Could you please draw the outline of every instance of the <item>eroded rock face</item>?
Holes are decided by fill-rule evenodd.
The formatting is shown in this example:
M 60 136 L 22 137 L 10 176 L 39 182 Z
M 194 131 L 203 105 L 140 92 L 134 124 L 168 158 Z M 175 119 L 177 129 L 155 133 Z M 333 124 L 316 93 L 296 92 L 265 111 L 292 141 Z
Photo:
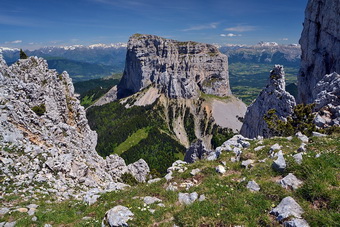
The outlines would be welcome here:
M 212 155 L 214 155 L 214 152 L 206 148 L 203 142 L 203 141 L 198 139 L 196 142 L 192 143 L 190 147 L 187 150 L 184 159 L 185 162 L 189 163 L 193 163 L 202 159 L 207 159 Z M 217 158 L 216 156 L 215 160 Z
M 302 50 L 300 75 L 298 77 L 299 102 L 306 103 L 312 103 L 316 99 L 316 95 L 313 91 L 316 85 L 326 74 L 330 74 L 334 72 L 340 73 L 340 34 L 339 30 L 340 22 L 340 2 L 332 0 L 309 0 L 305 13 L 304 29 L 301 36 L 300 42 Z
M 0 173 L 6 180 L 0 185 L 0 190 L 4 191 L 11 182 L 15 182 L 16 186 L 31 185 L 29 188 L 21 189 L 34 194 L 32 184 L 45 182 L 50 187 L 49 192 L 63 198 L 68 198 L 78 193 L 74 189 L 84 192 L 91 188 L 106 188 L 109 183 L 117 181 L 122 174 L 129 171 L 123 159 L 118 156 L 110 156 L 105 160 L 97 154 L 95 150 L 97 139 L 97 134 L 89 128 L 84 109 L 75 97 L 73 84 L 67 73 L 58 74 L 55 70 L 49 70 L 46 62 L 43 58 L 32 57 L 19 61 L 8 67 L 0 55 Z
M 318 112 L 314 121 L 318 127 L 326 127 L 336 125 L 340 125 L 340 75 L 334 72 L 334 73 L 326 75 L 318 82 L 316 86 L 313 90 L 313 94 L 316 99 L 314 101 L 316 105 L 314 110 Z
M 118 86 L 118 99 L 135 93 L 152 84 L 156 84 L 157 88 L 167 95 L 170 98 L 194 98 L 199 97 L 200 92 L 220 96 L 226 96 L 231 94 L 229 85 L 228 64 L 228 60 L 227 56 L 220 53 L 216 47 L 212 45 L 193 42 L 183 42 L 167 39 L 152 35 L 148 35 L 134 34 L 130 39 L 128 43 L 125 68 L 122 80 Z
M 270 109 L 275 109 L 277 115 L 281 120 L 285 120 L 287 116 L 291 115 L 296 104 L 295 99 L 292 95 L 285 91 L 285 75 L 283 67 L 279 65 L 275 65 L 274 69 L 271 71 L 268 85 L 261 92 L 255 101 L 249 106 L 245 115 L 242 127 L 240 133 L 242 135 L 249 138 L 254 138 L 258 136 L 268 137 L 272 136 L 267 124 L 263 118 L 267 113 Z

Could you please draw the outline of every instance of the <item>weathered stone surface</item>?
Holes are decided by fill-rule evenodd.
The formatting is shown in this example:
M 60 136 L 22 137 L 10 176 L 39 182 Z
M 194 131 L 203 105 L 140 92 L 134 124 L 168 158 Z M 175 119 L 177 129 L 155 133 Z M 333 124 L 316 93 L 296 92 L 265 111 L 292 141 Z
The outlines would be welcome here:
M 302 208 L 300 206 L 292 197 L 288 196 L 283 199 L 282 200 L 277 207 L 273 208 L 270 213 L 271 214 L 275 215 L 277 220 L 280 221 L 284 220 L 284 219 L 289 217 L 292 216 L 297 218 L 301 218 L 301 216 L 304 212 Z
M 130 173 L 135 177 L 138 182 L 145 182 L 149 174 L 150 170 L 148 164 L 142 159 L 139 160 L 133 163 L 128 165 L 127 167 Z
M 308 143 L 309 142 L 309 138 L 305 135 L 300 132 L 297 132 L 295 136 L 297 136 L 298 140 L 299 139 L 304 143 Z
M 249 138 L 256 138 L 257 136 L 270 137 L 273 135 L 269 129 L 267 124 L 263 118 L 267 113 L 270 109 L 275 109 L 278 117 L 282 120 L 286 120 L 287 116 L 291 115 L 296 104 L 294 97 L 285 91 L 285 74 L 282 66 L 278 65 L 275 65 L 274 69 L 271 71 L 268 85 L 261 92 L 254 102 L 248 107 L 243 123 L 240 133 L 242 135 Z
M 146 183 L 150 184 L 155 183 L 162 180 L 161 178 L 157 178 L 153 179 L 148 180 L 148 182 Z
M 298 153 L 294 155 L 293 156 L 294 159 L 297 164 L 301 164 L 303 160 L 302 153 L 300 153 L 302 152 Z
M 163 201 L 162 200 L 157 198 L 158 197 L 155 197 L 147 196 L 143 198 L 144 203 L 148 205 L 155 203 L 159 203 Z
M 251 140 L 240 135 L 234 135 L 233 137 L 226 141 L 219 147 L 218 146 L 215 150 L 215 153 L 221 154 L 223 151 L 227 151 L 230 152 L 230 151 L 234 152 L 235 156 L 236 157 L 232 157 L 231 160 L 232 162 L 236 162 L 240 161 L 240 159 L 242 152 L 243 149 L 249 147 L 250 145 L 249 141 Z
M 270 147 L 270 151 L 280 150 L 281 148 L 281 146 L 280 145 L 276 143 L 277 144 L 275 144 Z
M 172 182 L 174 183 L 170 183 L 167 187 L 166 190 L 169 191 L 177 191 L 178 190 L 177 183 L 176 182 Z
M 282 153 L 278 153 L 277 158 L 273 163 L 272 165 L 273 169 L 280 172 L 284 171 L 284 170 L 286 167 L 286 163 L 284 157 Z
M 227 56 L 220 53 L 216 47 L 212 45 L 193 42 L 183 42 L 167 39 L 152 35 L 148 35 L 134 34 L 129 40 L 127 50 L 125 69 L 122 79 L 118 86 L 118 98 L 126 97 L 137 92 L 151 84 L 155 84 L 157 88 L 171 98 L 199 98 L 200 92 L 221 96 L 226 96 L 231 94 L 228 78 L 228 60 Z
M 123 183 L 117 182 L 110 182 L 107 186 L 105 190 L 105 192 L 110 192 L 114 191 L 123 190 L 126 188 L 130 187 L 131 186 Z
M 201 172 L 201 170 L 197 168 L 192 170 L 191 169 L 190 173 L 193 177 L 194 176 Z
M 312 132 L 312 136 L 317 137 L 324 137 L 328 135 L 316 132 Z
M 314 122 L 317 126 L 322 128 L 331 126 L 336 125 L 340 125 L 340 75 L 334 72 L 334 73 L 325 76 L 318 82 L 316 86 L 313 90 L 313 97 L 315 97 L 314 101 L 316 105 L 314 110 L 318 112 L 315 118 Z
M 279 183 L 280 183 L 282 187 L 287 188 L 285 189 L 291 188 L 295 190 L 298 189 L 303 182 L 296 178 L 296 176 L 291 173 L 288 174 L 288 175 L 279 181 Z
M 260 190 L 260 186 L 253 180 L 248 182 L 246 187 L 251 191 L 259 191 Z
M 299 218 L 295 218 L 289 221 L 284 222 L 283 225 L 285 227 L 309 227 L 309 225 L 306 220 Z
M 179 193 L 178 195 L 178 199 L 181 204 L 189 205 L 193 203 L 194 201 L 198 199 L 198 194 L 195 192 L 191 193 Z
M 307 151 L 306 146 L 306 144 L 305 143 L 301 143 L 301 144 L 297 151 L 300 152 L 306 152 Z
M 187 150 L 184 159 L 184 161 L 188 163 L 193 163 L 199 160 L 204 159 L 208 159 L 208 157 L 210 157 L 212 153 L 216 153 L 212 151 L 207 149 L 206 149 L 205 145 L 204 145 L 202 140 L 198 139 L 197 141 L 192 144 L 191 145 Z M 215 160 L 217 158 L 216 156 Z
M 92 106 L 101 106 L 103 105 L 114 101 L 117 100 L 117 86 L 112 87 L 105 95 L 104 95 L 95 102 Z
M 97 188 L 93 189 L 92 189 L 88 191 L 85 195 L 83 199 L 83 202 L 89 205 L 91 205 L 95 203 L 100 196 L 101 195 L 99 194 L 103 192 L 99 189 Z
M 7 149 L 0 149 L 0 171 L 5 173 L 8 178 L 18 186 L 25 184 L 30 185 L 43 182 L 49 187 L 48 192 L 56 196 L 58 200 L 74 198 L 80 198 L 91 188 L 105 189 L 110 183 L 118 181 L 122 174 L 129 171 L 123 159 L 117 156 L 111 156 L 104 159 L 98 155 L 95 149 L 97 142 L 97 134 L 89 128 L 85 111 L 76 97 L 71 79 L 66 72 L 59 74 L 54 70 L 49 69 L 46 61 L 42 58 L 32 57 L 22 59 L 8 67 L 0 55 L 0 146 Z M 36 193 L 32 190 L 24 188 L 22 192 Z M 5 183 L 0 190 L 4 190 L 9 184 Z
M 1 208 L 0 211 L 0 215 L 4 215 L 10 211 L 10 209 L 5 207 L 3 208 Z
M 317 0 L 319 1 L 309 0 L 305 13 L 304 29 L 303 30 L 300 41 L 302 51 L 301 60 L 301 67 L 298 79 L 298 86 L 299 96 L 298 101 L 304 103 L 312 103 L 316 98 L 316 93 L 313 92 L 317 83 L 327 74 L 335 72 L 340 73 L 340 34 L 338 28 L 340 25 L 340 2 L 332 0 Z
M 12 222 L 9 222 L 5 223 L 4 227 L 15 227 L 16 225 L 16 221 Z
M 215 168 L 216 170 L 216 172 L 223 175 L 226 171 L 225 167 L 221 165 L 219 165 Z
M 28 211 L 28 209 L 26 208 L 18 208 L 17 211 L 21 213 L 27 213 Z
M 253 166 L 251 165 L 256 161 L 249 159 L 241 162 L 241 166 L 246 168 L 247 169 Z
M 102 222 L 102 227 L 111 226 L 109 227 L 128 226 L 127 221 L 131 220 L 133 218 L 134 214 L 126 207 L 119 205 L 118 205 L 106 212 L 106 213 Z

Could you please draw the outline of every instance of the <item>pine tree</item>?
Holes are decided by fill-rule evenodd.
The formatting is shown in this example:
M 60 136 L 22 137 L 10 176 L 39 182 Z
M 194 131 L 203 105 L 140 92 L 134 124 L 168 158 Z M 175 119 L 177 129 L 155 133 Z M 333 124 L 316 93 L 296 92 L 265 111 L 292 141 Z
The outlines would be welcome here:
M 28 57 L 25 52 L 21 49 L 20 50 L 20 59 L 27 59 Z

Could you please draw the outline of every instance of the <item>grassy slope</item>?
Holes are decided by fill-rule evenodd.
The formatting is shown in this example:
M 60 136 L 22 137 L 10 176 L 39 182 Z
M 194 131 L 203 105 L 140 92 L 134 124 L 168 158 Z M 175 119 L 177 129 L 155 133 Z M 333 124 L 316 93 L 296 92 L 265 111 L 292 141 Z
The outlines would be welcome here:
M 160 115 L 161 111 L 154 107 L 155 104 L 147 106 L 134 106 L 130 108 L 126 108 L 118 102 L 113 102 L 102 106 L 90 108 L 87 112 L 90 127 L 98 133 L 98 143 L 96 149 L 99 154 L 104 157 L 114 153 L 120 154 L 128 164 L 136 161 L 142 158 L 148 163 L 151 169 L 155 169 L 162 174 L 166 174 L 166 168 L 172 164 L 179 157 L 183 157 L 181 153 L 185 152 L 185 148 L 176 141 L 171 135 L 164 120 Z
M 114 153 L 120 155 L 132 147 L 138 144 L 142 140 L 147 138 L 148 136 L 148 134 L 149 128 L 141 128 L 143 129 L 138 129 L 137 131 L 127 138 L 127 139 L 114 149 Z
M 281 174 L 271 169 L 272 159 L 268 159 L 263 163 L 256 162 L 255 166 L 250 169 L 243 169 L 240 164 L 230 162 L 231 153 L 223 153 L 218 161 L 201 161 L 187 166 L 188 170 L 183 173 L 176 173 L 172 182 L 181 183 L 188 180 L 197 180 L 198 184 L 187 191 L 183 189 L 179 190 L 183 192 L 195 192 L 206 195 L 206 200 L 202 202 L 196 201 L 193 205 L 186 206 L 178 204 L 177 192 L 165 191 L 167 184 L 164 179 L 151 185 L 141 184 L 124 191 L 108 193 L 104 194 L 95 204 L 88 206 L 79 201 L 53 202 L 47 203 L 48 195 L 44 200 L 32 201 L 40 205 L 36 214 L 38 221 L 34 223 L 27 214 L 16 212 L 0 217 L 0 221 L 17 220 L 18 226 L 40 226 L 46 223 L 65 226 L 99 226 L 106 211 L 117 205 L 128 206 L 134 214 L 134 219 L 128 222 L 132 226 L 170 226 L 174 224 L 181 226 L 229 226 L 234 225 L 257 226 L 280 226 L 268 213 L 274 207 L 286 196 L 292 196 L 306 212 L 302 215 L 311 226 L 336 226 L 340 219 L 340 192 L 339 175 L 340 161 L 339 152 L 340 148 L 339 133 L 327 138 L 313 138 L 307 147 L 307 154 L 303 156 L 303 163 L 299 165 L 295 164 L 291 155 L 295 153 L 301 142 L 295 137 L 291 142 L 284 138 L 265 139 L 263 144 L 265 148 L 258 152 L 254 152 L 254 148 L 260 145 L 253 141 L 250 147 L 243 152 L 242 159 L 251 158 L 255 160 L 260 160 L 267 157 L 270 146 L 276 143 L 280 144 L 285 155 L 288 167 L 285 172 Z M 275 181 L 291 172 L 304 182 L 303 186 L 296 191 L 284 189 Z M 133 198 L 137 196 L 155 196 L 163 200 L 165 208 L 152 205 L 148 206 L 157 211 L 153 214 L 144 208 L 143 202 L 139 199 Z M 260 185 L 261 191 L 254 193 L 250 192 L 246 189 L 246 185 L 249 180 L 254 180 Z M 215 172 L 215 168 L 221 161 L 225 161 L 227 166 L 227 172 L 223 177 Z M 193 177 L 188 173 L 195 168 L 201 168 L 201 173 Z M 8 198 L 4 197 L 4 203 L 11 199 L 17 199 L 18 207 L 22 206 L 20 202 L 20 197 L 14 198 Z M 318 158 L 314 157 L 317 153 L 322 155 Z M 89 217 L 89 220 L 84 220 L 83 217 Z

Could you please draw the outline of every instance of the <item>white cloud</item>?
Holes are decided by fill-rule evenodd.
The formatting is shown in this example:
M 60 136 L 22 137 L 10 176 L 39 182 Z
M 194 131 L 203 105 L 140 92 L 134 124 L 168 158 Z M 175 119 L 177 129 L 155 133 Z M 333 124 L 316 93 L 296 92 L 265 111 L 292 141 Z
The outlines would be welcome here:
M 243 36 L 241 34 L 237 34 L 229 33 L 227 34 L 220 34 L 221 37 L 238 37 Z
M 283 41 L 288 41 L 288 38 L 282 38 Z
M 242 32 L 253 31 L 257 29 L 257 27 L 255 26 L 248 26 L 238 25 L 238 26 L 226 28 L 225 31 L 238 32 Z
M 22 40 L 13 40 L 15 41 L 10 41 L 4 43 L 6 44 L 17 44 L 22 43 Z
M 195 31 L 209 29 L 216 29 L 219 24 L 220 23 L 216 23 L 217 22 L 208 24 L 193 26 L 189 28 L 181 30 L 184 31 Z

